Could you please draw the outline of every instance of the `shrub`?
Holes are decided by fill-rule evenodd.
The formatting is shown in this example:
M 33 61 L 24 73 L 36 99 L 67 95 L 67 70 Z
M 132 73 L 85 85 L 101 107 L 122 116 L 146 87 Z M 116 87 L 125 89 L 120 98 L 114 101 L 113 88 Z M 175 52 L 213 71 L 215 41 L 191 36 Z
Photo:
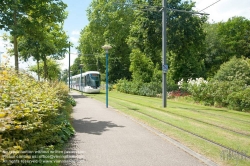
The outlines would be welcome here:
M 122 79 L 118 81 L 116 85 L 118 91 L 125 93 L 133 94 L 137 95 L 148 96 L 155 96 L 160 93 L 161 93 L 161 85 L 160 85 L 157 83 L 156 82 L 144 83 L 134 81 L 130 81 L 123 79 Z
M 70 106 L 76 106 L 76 102 L 74 98 L 72 96 L 68 96 L 67 98 L 68 102 L 72 105 Z
M 131 88 L 131 82 L 125 79 L 120 79 L 117 83 L 117 90 L 124 93 L 129 93 Z
M 195 80 L 193 79 L 188 79 L 188 81 L 186 82 L 183 81 L 183 78 L 182 80 L 178 82 L 179 89 L 185 92 L 186 91 L 190 93 L 194 99 L 195 101 L 199 101 L 199 102 L 203 100 L 204 94 L 206 93 L 206 89 L 207 81 L 202 78 L 196 78 Z
M 179 88 L 182 89 L 186 90 L 191 94 L 193 99 L 198 102 L 202 102 L 206 105 L 212 105 L 222 107 L 229 107 L 238 110 L 245 110 L 249 109 L 249 103 L 247 99 L 248 95 L 250 97 L 249 90 L 245 90 L 246 86 L 245 81 L 242 80 L 226 81 L 210 80 L 212 81 L 208 82 L 202 78 L 197 78 L 195 79 L 189 79 L 186 83 L 182 80 L 178 82 Z
M 2 155 L 10 155 L 9 151 L 24 151 L 51 150 L 63 145 L 63 143 L 69 139 L 74 132 L 74 130 L 69 122 L 69 113 L 66 109 L 66 105 L 69 108 L 67 100 L 68 94 L 68 90 L 67 86 L 61 83 L 38 82 L 30 76 L 24 73 L 16 74 L 15 70 L 5 69 L 0 72 L 0 131 L 1 135 L 0 140 L 0 162 L 3 162 L 4 159 Z M 5 154 L 1 153 L 5 150 Z
M 241 111 L 250 111 L 250 88 L 249 86 L 244 89 L 240 91 L 236 92 L 234 92 L 228 95 L 227 99 L 229 104 L 229 108 Z
M 161 93 L 161 86 L 159 84 L 152 82 L 148 83 L 144 83 L 140 85 L 142 86 L 140 86 L 138 95 L 147 96 L 154 97 L 152 96 L 157 96 L 157 94 Z
M 215 80 L 224 81 L 230 81 L 241 80 L 245 82 L 246 84 L 250 85 L 250 64 L 247 62 L 249 61 L 248 59 L 240 58 L 233 57 L 231 60 L 221 65 L 220 69 L 218 71 L 214 77 Z

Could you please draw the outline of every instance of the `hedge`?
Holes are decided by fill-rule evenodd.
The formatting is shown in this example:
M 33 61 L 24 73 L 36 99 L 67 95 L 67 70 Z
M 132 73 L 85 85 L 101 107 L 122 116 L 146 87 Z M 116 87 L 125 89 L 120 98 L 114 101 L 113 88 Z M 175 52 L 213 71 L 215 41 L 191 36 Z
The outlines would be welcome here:
M 16 74 L 15 70 L 9 69 L 2 69 L 0 72 L 0 142 L 0 163 L 4 163 L 9 156 L 17 154 L 11 154 L 11 152 L 35 151 L 44 150 L 54 150 L 62 147 L 65 142 L 74 134 L 74 130 L 71 125 L 69 119 L 69 110 L 73 109 L 69 106 L 68 87 L 62 83 L 46 82 L 39 82 L 27 74 L 23 73 Z M 23 165 L 19 163 L 18 165 Z

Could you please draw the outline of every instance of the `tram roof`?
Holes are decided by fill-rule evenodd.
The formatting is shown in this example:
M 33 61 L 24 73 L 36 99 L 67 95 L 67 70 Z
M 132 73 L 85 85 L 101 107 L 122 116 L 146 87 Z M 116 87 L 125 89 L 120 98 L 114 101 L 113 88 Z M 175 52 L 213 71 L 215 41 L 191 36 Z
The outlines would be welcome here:
M 100 74 L 100 72 L 96 71 L 87 71 L 83 73 L 82 72 L 82 76 L 89 74 Z M 77 74 L 77 75 L 72 76 L 72 78 L 77 78 L 81 76 L 81 74 Z

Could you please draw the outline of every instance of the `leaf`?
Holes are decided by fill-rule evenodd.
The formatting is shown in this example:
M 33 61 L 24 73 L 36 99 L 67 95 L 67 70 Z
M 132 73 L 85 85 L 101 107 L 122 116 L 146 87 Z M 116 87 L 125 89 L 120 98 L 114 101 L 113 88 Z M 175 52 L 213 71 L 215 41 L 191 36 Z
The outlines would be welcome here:
M 0 112 L 0 118 L 4 118 L 6 115 L 6 113 L 2 112 Z

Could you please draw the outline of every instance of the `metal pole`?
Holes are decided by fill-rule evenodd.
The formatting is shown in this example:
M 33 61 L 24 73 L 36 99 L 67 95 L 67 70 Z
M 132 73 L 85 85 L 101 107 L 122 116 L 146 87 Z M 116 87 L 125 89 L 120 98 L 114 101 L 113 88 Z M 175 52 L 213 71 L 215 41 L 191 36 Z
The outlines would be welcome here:
M 68 80 L 69 84 L 69 92 L 70 90 L 70 41 L 69 44 L 69 66 L 68 73 L 69 77 L 68 75 L 69 82 Z
M 108 50 L 106 50 L 106 108 L 108 108 Z
M 81 95 L 83 95 L 83 94 L 82 90 L 83 92 L 82 87 L 82 66 L 81 69 L 81 74 L 80 83 L 80 87 Z
M 112 48 L 110 45 L 105 45 L 101 47 L 106 51 L 106 108 L 108 108 L 108 89 L 109 91 L 108 86 L 108 50 Z
M 70 72 L 71 74 L 71 85 L 70 83 L 71 87 L 71 91 L 72 89 L 72 81 L 73 83 L 72 76 L 72 71 Z
M 162 0 L 162 8 L 163 6 L 162 15 L 162 61 L 163 69 L 165 65 L 166 67 L 166 58 L 167 46 L 167 42 L 166 27 L 167 17 L 166 12 L 167 4 L 166 0 Z M 167 93 L 166 95 L 167 91 L 166 86 L 167 86 L 166 75 L 166 70 L 162 70 L 162 101 L 163 107 L 166 107 L 167 105 Z

